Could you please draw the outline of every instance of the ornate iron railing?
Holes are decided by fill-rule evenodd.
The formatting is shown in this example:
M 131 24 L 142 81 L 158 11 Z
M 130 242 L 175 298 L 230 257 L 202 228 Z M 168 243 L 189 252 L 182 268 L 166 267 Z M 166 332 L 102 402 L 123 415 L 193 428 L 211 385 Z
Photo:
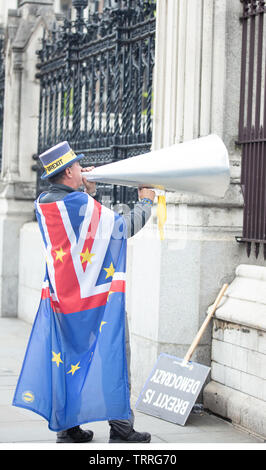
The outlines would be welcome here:
M 5 39 L 4 38 L 4 34 L 0 32 L 0 171 L 1 173 L 2 161 L 2 150 L 3 136 L 4 114 L 4 103 L 5 83 L 5 62 L 4 43 Z
M 266 2 L 259 0 L 240 0 L 243 4 L 243 15 L 241 19 L 243 24 L 242 43 L 242 59 L 239 128 L 239 143 L 242 147 L 241 185 L 243 190 L 244 202 L 243 235 L 236 240 L 246 243 L 248 256 L 250 255 L 252 243 L 254 243 L 256 257 L 258 256 L 260 245 L 264 246 L 264 256 L 266 260 L 266 69 L 265 50 L 266 42 L 265 30 L 266 10 Z
M 38 143 L 38 154 L 60 141 L 67 140 L 75 151 L 85 155 L 84 165 L 98 165 L 111 162 L 149 151 L 152 137 L 152 92 L 155 38 L 155 0 L 116 0 L 114 8 L 114 2 L 106 2 L 102 13 L 90 13 L 88 19 L 84 20 L 84 10 L 88 4 L 88 0 L 73 0 L 72 4 L 76 10 L 76 18 L 74 22 L 65 21 L 63 26 L 57 27 L 48 35 L 44 35 L 41 49 L 38 53 L 38 77 L 40 81 L 40 101 Z M 109 195 L 112 204 L 119 202 L 133 203 L 137 193 L 133 189 L 102 185 L 97 189 L 101 197 Z M 38 174 L 38 193 L 44 188 L 39 176 L 42 170 L 36 158 Z

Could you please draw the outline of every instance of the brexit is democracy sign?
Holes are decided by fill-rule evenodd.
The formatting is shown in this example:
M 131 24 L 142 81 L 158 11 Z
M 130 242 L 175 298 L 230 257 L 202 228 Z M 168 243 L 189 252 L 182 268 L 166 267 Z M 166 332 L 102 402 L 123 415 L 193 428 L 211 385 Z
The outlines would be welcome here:
M 141 392 L 136 404 L 136 409 L 140 411 L 177 424 L 184 425 L 194 405 L 204 383 L 209 373 L 210 368 L 200 364 L 189 362 L 185 364 L 183 360 L 179 358 L 165 354 L 161 354 L 158 359 L 148 379 Z

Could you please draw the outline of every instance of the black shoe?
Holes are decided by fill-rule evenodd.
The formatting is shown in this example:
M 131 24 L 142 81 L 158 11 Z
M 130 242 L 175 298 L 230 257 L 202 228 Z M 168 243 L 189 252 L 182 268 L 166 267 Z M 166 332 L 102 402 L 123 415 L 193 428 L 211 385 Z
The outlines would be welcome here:
M 133 429 L 126 437 L 119 435 L 118 433 L 111 429 L 110 434 L 109 443 L 149 443 L 151 440 L 151 436 L 150 434 L 146 432 L 142 432 L 142 433 L 138 432 Z
M 75 427 L 71 428 L 57 433 L 57 438 L 56 443 L 79 443 L 90 442 L 93 438 L 93 432 L 89 430 L 86 431 L 81 429 L 78 425 Z

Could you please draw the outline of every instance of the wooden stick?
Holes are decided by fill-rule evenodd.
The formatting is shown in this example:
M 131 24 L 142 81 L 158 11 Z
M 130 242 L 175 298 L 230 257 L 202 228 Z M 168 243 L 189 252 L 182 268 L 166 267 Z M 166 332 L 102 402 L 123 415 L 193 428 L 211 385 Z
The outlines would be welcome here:
M 207 326 L 215 312 L 217 308 L 217 307 L 221 300 L 225 292 L 228 287 L 228 284 L 224 284 L 220 292 L 217 297 L 212 309 L 208 315 L 207 316 L 205 320 L 193 341 L 184 358 L 183 363 L 187 363 L 190 359 L 194 352 Z

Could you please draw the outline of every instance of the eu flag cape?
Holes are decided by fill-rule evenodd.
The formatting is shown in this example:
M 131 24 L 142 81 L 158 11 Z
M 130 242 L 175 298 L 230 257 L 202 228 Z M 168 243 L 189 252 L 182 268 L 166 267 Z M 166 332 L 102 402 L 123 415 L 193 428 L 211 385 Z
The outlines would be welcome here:
M 45 247 L 46 269 L 39 308 L 33 325 L 24 360 L 13 400 L 13 405 L 26 408 L 43 416 L 48 422 L 49 428 L 54 431 L 64 430 L 86 422 L 119 419 L 128 419 L 130 415 L 130 405 L 125 345 L 125 301 L 126 231 L 124 218 L 101 205 L 85 193 L 75 192 L 68 194 L 62 201 L 42 204 L 39 197 L 35 204 L 37 219 Z

